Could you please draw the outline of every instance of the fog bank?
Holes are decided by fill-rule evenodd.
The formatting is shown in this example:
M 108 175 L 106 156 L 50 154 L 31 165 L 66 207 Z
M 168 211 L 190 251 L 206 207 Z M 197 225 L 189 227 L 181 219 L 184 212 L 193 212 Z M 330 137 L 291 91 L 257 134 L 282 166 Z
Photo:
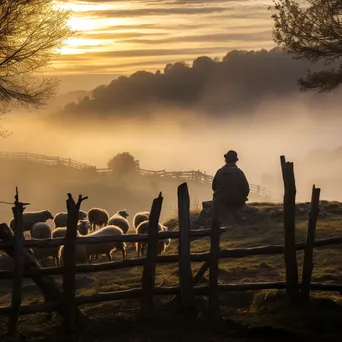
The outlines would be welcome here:
M 314 109 L 310 104 L 292 98 L 284 100 L 273 100 L 260 106 L 253 115 L 240 114 L 228 119 L 198 118 L 196 112 L 163 108 L 167 115 L 149 120 L 120 120 L 107 118 L 103 121 L 96 119 L 83 121 L 79 118 L 72 120 L 66 125 L 55 124 L 34 113 L 24 114 L 10 114 L 2 120 L 3 125 L 13 133 L 9 138 L 1 140 L 1 150 L 29 152 L 69 158 L 102 168 L 106 167 L 109 159 L 118 153 L 127 151 L 140 161 L 141 168 L 156 170 L 201 170 L 213 175 L 223 164 L 223 154 L 230 149 L 237 150 L 240 159 L 239 165 L 244 171 L 250 183 L 261 184 L 278 191 L 283 191 L 279 157 L 284 154 L 288 160 L 295 162 L 295 169 L 297 185 L 297 200 L 302 201 L 309 201 L 312 183 L 322 188 L 322 198 L 330 200 L 342 200 L 342 166 L 339 161 L 342 155 L 328 154 L 323 168 L 320 161 L 308 158 L 309 153 L 318 149 L 333 150 L 342 145 L 342 137 L 340 133 L 341 118 L 336 115 L 337 109 L 334 104 L 330 108 L 326 108 L 327 115 L 322 116 L 320 108 Z

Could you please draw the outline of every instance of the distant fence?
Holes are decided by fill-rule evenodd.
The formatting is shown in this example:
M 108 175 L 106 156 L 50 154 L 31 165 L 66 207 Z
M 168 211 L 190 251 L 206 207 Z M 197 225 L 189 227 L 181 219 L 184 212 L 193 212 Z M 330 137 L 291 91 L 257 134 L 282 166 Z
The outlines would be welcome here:
M 24 152 L 0 152 L 0 158 L 19 160 L 36 162 L 51 166 L 60 166 L 72 168 L 80 170 L 83 169 L 92 170 L 96 171 L 96 167 L 84 163 L 80 163 L 70 158 L 54 157 L 43 155 Z
M 110 175 L 113 171 L 107 168 L 99 168 L 84 163 L 80 163 L 72 159 L 68 158 L 54 157 L 23 152 L 0 152 L 0 158 L 28 161 L 37 162 L 52 166 L 60 166 L 72 168 L 80 170 L 87 170 Z M 172 179 L 176 179 L 180 181 L 192 181 L 205 184 L 206 183 L 212 183 L 213 179 L 213 176 L 200 171 L 177 171 L 155 170 L 147 170 L 139 168 L 138 171 L 140 175 L 147 177 L 156 177 Z M 251 198 L 261 199 L 267 201 L 281 201 L 283 196 L 281 193 L 271 190 L 264 186 L 252 184 L 250 184 L 250 190 Z
M 211 229 L 194 231 L 190 231 L 190 200 L 187 184 L 183 183 L 178 188 L 178 207 L 179 231 L 167 232 L 158 232 L 158 225 L 163 199 L 161 195 L 153 201 L 149 223 L 149 232 L 145 234 L 97 237 L 77 237 L 77 221 L 81 203 L 85 198 L 80 197 L 76 204 L 70 194 L 67 202 L 68 216 L 69 217 L 66 237 L 47 240 L 24 240 L 22 215 L 26 204 L 19 202 L 17 196 L 13 211 L 15 220 L 14 234 L 5 223 L 0 225 L 0 248 L 14 259 L 14 271 L 0 271 L 0 279 L 13 279 L 12 294 L 12 305 L 8 307 L 0 307 L 0 314 L 9 315 L 8 335 L 17 335 L 19 315 L 32 313 L 57 311 L 63 319 L 66 333 L 71 334 L 77 332 L 86 333 L 85 314 L 78 309 L 78 305 L 131 298 L 139 298 L 142 317 L 148 317 L 154 312 L 154 295 L 179 295 L 182 310 L 192 308 L 195 295 L 207 295 L 209 299 L 209 311 L 215 315 L 219 309 L 219 293 L 225 291 L 240 291 L 264 289 L 285 289 L 294 302 L 298 297 L 300 291 L 303 296 L 309 296 L 310 290 L 337 291 L 341 293 L 342 284 L 311 284 L 311 277 L 313 266 L 313 247 L 342 244 L 342 237 L 336 237 L 315 241 L 315 233 L 320 189 L 313 188 L 307 236 L 305 242 L 296 243 L 294 222 L 295 216 L 295 199 L 293 167 L 284 161 L 283 174 L 285 187 L 284 206 L 284 244 L 249 248 L 227 249 L 220 249 L 220 235 L 226 230 L 221 226 L 217 211 L 214 209 L 213 224 Z M 286 282 L 228 284 L 218 284 L 219 258 L 239 258 L 248 256 L 284 254 Z M 76 296 L 75 273 L 97 272 L 136 266 L 143 266 L 142 279 L 142 287 L 120 291 Z M 96 244 L 113 241 L 132 242 L 148 242 L 146 258 L 138 258 L 106 263 L 75 265 L 75 246 L 79 244 Z M 24 248 L 48 248 L 65 245 L 64 255 L 65 259 L 64 266 L 60 267 L 43 268 Z M 155 285 L 155 270 L 158 263 L 178 263 L 179 287 L 163 287 Z M 40 304 L 21 305 L 23 277 L 31 277 L 42 292 L 45 302 Z M 196 237 L 211 236 L 210 251 L 205 253 L 190 253 L 190 239 Z M 166 238 L 179 239 L 178 254 L 168 255 L 158 255 L 158 247 L 159 241 Z M 304 264 L 302 274 L 302 284 L 298 280 L 298 271 L 296 251 L 304 249 Z M 205 286 L 195 286 L 208 269 L 209 271 L 209 284 Z M 63 275 L 63 285 L 61 289 L 50 276 L 56 274 Z M 191 262 L 204 262 L 196 274 L 192 273 Z

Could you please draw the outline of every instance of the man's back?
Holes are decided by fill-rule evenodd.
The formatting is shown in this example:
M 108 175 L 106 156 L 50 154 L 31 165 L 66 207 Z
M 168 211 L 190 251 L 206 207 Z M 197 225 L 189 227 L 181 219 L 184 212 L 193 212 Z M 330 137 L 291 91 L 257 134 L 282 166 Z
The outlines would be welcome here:
M 228 205 L 233 205 L 239 206 L 244 204 L 250 191 L 248 182 L 242 170 L 237 167 L 235 163 L 226 163 L 223 167 L 219 169 L 213 179 L 212 188 L 214 192 L 215 199 L 219 193 L 220 201 Z

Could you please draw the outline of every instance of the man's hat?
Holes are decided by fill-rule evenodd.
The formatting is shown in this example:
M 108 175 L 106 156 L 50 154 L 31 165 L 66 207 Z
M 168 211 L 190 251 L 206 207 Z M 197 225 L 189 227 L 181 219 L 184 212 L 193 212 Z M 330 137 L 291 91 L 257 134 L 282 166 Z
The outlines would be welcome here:
M 238 153 L 232 150 L 229 150 L 224 156 L 224 158 L 228 161 L 234 162 L 239 160 L 237 154 Z

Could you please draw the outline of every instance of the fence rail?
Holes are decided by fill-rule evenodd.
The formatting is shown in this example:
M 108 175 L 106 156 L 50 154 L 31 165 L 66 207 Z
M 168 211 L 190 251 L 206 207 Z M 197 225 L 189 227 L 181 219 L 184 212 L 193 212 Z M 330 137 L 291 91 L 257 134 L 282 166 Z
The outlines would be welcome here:
M 36 162 L 51 166 L 59 166 L 82 170 L 94 171 L 100 174 L 107 174 L 109 175 L 113 173 L 112 169 L 104 168 L 99 168 L 84 163 L 80 163 L 70 158 L 65 158 L 48 156 L 23 152 L 0 152 L 0 158 L 7 159 L 26 161 Z M 176 179 L 180 181 L 192 181 L 204 184 L 210 184 L 213 180 L 213 176 L 209 175 L 204 172 L 191 170 L 192 171 L 177 171 L 155 170 L 148 170 L 139 168 L 138 171 L 140 175 L 147 177 L 156 177 L 172 179 Z M 250 193 L 252 198 L 262 199 L 266 201 L 275 201 L 279 202 L 282 201 L 282 194 L 276 191 L 274 191 L 262 185 L 250 184 Z
M 342 243 L 342 236 L 319 240 L 314 239 L 313 229 L 317 218 L 319 198 L 319 191 L 314 186 L 308 229 L 310 238 L 298 243 L 292 237 L 294 229 L 293 221 L 295 213 L 288 205 L 293 201 L 295 192 L 291 191 L 294 185 L 293 163 L 286 163 L 283 157 L 282 164 L 285 191 L 284 202 L 285 209 L 284 220 L 284 244 L 249 248 L 220 249 L 220 235 L 227 230 L 220 226 L 220 213 L 214 200 L 214 216 L 212 229 L 190 231 L 189 208 L 189 195 L 186 182 L 178 186 L 178 203 L 179 231 L 167 232 L 158 232 L 158 225 L 163 198 L 160 194 L 153 202 L 149 223 L 148 234 L 98 237 L 76 237 L 77 219 L 81 203 L 85 198 L 80 195 L 76 204 L 69 193 L 67 202 L 68 218 L 67 233 L 65 238 L 45 240 L 22 240 L 24 204 L 19 202 L 17 194 L 13 211 L 15 220 L 15 232 L 11 231 L 7 224 L 0 224 L 0 248 L 13 258 L 16 266 L 13 270 L 0 272 L 0 279 L 14 279 L 12 302 L 11 307 L 0 307 L 0 314 L 9 315 L 8 333 L 13 337 L 17 332 L 18 319 L 19 315 L 48 311 L 57 311 L 63 319 L 63 325 L 67 335 L 86 334 L 85 314 L 77 308 L 81 305 L 130 298 L 140 298 L 141 315 L 148 318 L 154 311 L 154 295 L 179 295 L 182 310 L 192 306 L 194 295 L 207 295 L 209 299 L 209 311 L 215 315 L 220 305 L 218 293 L 224 291 L 240 291 L 264 289 L 285 289 L 291 299 L 295 301 L 301 290 L 303 295 L 308 296 L 311 290 L 334 291 L 342 292 L 342 284 L 315 284 L 311 282 L 313 259 L 312 248 Z M 238 258 L 255 255 L 267 255 L 269 254 L 284 254 L 285 272 L 285 282 L 229 284 L 219 284 L 218 279 L 219 258 Z M 137 266 L 143 266 L 142 287 L 126 290 L 88 295 L 75 295 L 75 278 L 77 273 L 97 272 Z M 147 243 L 147 257 L 95 264 L 75 264 L 76 245 L 105 244 L 116 241 Z M 24 247 L 47 248 L 62 246 L 69 249 L 65 256 L 67 258 L 61 267 L 42 268 L 35 258 Z M 155 270 L 158 263 L 178 263 L 179 287 L 160 287 L 155 285 Z M 41 291 L 46 302 L 32 305 L 21 305 L 22 281 L 24 277 L 31 277 Z M 198 253 L 190 253 L 190 237 L 211 236 L 210 252 Z M 158 248 L 160 241 L 168 238 L 179 239 L 179 254 L 159 255 Z M 299 283 L 298 277 L 289 277 L 294 271 L 298 273 L 296 254 L 297 250 L 304 250 L 303 284 Z M 209 268 L 209 284 L 205 287 L 196 285 Z M 61 289 L 50 276 L 56 274 L 63 275 L 63 286 Z M 204 262 L 196 274 L 192 274 L 191 262 Z M 293 255 L 289 258 L 285 256 L 290 250 Z

